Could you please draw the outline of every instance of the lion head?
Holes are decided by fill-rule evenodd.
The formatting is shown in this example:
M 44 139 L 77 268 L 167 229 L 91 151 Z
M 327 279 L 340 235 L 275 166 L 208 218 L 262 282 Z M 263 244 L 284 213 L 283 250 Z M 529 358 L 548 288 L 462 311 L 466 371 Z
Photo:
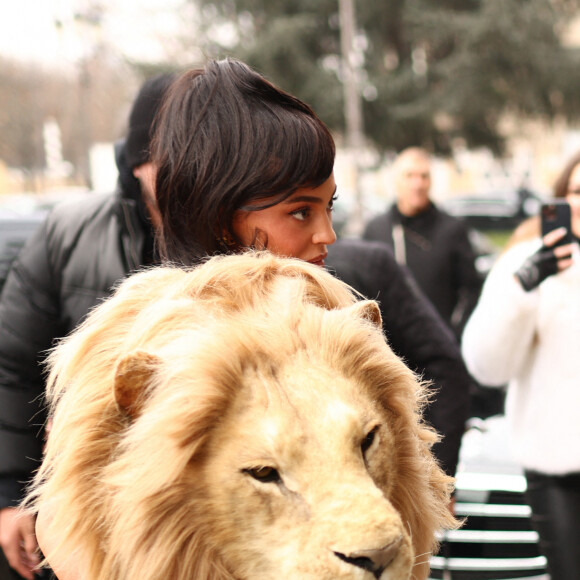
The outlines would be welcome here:
M 374 301 L 359 301 L 349 288 L 319 268 L 297 260 L 276 258 L 265 252 L 214 258 L 189 271 L 164 266 L 137 274 L 129 279 L 51 354 L 48 392 L 53 422 L 44 460 L 31 495 L 35 510 L 49 504 L 52 516 L 49 528 L 61 539 L 48 557 L 82 557 L 83 579 L 87 580 L 275 580 L 397 580 L 426 577 L 437 530 L 455 525 L 447 509 L 452 481 L 440 469 L 429 451 L 437 435 L 421 422 L 425 388 L 388 347 L 381 330 L 379 309 Z

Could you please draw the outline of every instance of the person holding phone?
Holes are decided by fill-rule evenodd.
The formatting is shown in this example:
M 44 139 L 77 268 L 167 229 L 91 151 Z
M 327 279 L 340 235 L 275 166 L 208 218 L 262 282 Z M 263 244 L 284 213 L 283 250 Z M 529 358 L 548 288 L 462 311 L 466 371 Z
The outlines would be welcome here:
M 580 153 L 565 167 L 554 189 L 555 200 L 538 216 L 519 227 L 505 251 L 493 267 L 484 285 L 479 301 L 466 326 L 462 339 L 462 352 L 468 368 L 475 378 L 488 385 L 508 385 L 506 410 L 514 456 L 524 469 L 527 482 L 527 500 L 532 509 L 532 520 L 540 537 L 540 546 L 547 559 L 551 580 L 568 580 L 580 577 L 580 469 L 580 374 L 577 361 L 580 348 Z M 561 217 L 570 222 L 562 226 Z M 570 241 L 562 243 L 568 235 Z

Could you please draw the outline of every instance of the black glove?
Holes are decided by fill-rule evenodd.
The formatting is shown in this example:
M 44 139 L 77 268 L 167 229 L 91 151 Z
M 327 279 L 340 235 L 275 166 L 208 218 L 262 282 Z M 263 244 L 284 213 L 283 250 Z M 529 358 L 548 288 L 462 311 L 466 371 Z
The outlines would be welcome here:
M 529 257 L 526 260 L 520 268 L 515 272 L 515 276 L 517 277 L 525 291 L 530 291 L 535 288 L 548 277 L 558 272 L 558 258 L 555 256 L 553 248 L 543 246 Z M 559 259 L 567 258 L 571 256 L 566 256 Z

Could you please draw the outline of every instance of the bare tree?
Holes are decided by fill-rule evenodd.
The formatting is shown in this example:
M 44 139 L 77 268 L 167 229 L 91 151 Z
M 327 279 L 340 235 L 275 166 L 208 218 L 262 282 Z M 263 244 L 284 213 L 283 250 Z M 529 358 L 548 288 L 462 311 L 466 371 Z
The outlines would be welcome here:
M 0 157 L 8 166 L 20 169 L 29 179 L 27 189 L 34 189 L 34 184 L 45 171 L 46 159 L 43 140 L 43 126 L 48 119 L 55 120 L 61 131 L 63 156 L 73 167 L 72 181 L 86 185 L 87 176 L 85 163 L 90 146 L 96 142 L 109 142 L 118 139 L 124 132 L 131 101 L 139 84 L 139 76 L 129 64 L 103 49 L 74 71 L 47 70 L 41 66 L 0 59 Z

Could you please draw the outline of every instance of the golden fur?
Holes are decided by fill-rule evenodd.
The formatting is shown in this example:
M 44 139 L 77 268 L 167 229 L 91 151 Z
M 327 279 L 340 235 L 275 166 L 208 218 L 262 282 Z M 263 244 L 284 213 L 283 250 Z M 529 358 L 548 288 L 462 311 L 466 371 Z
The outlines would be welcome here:
M 61 540 L 47 558 L 83 560 L 82 580 L 337 580 L 397 580 L 426 578 L 437 529 L 456 525 L 447 508 L 452 481 L 440 469 L 429 451 L 437 436 L 420 420 L 425 388 L 388 347 L 380 329 L 380 314 L 374 301 L 359 301 L 349 288 L 318 267 L 292 259 L 279 259 L 266 252 L 215 258 L 189 271 L 165 266 L 136 274 L 120 285 L 114 296 L 92 312 L 83 325 L 51 353 L 48 393 L 53 421 L 45 458 L 28 501 L 32 509 L 49 509 L 52 518 L 45 534 Z

